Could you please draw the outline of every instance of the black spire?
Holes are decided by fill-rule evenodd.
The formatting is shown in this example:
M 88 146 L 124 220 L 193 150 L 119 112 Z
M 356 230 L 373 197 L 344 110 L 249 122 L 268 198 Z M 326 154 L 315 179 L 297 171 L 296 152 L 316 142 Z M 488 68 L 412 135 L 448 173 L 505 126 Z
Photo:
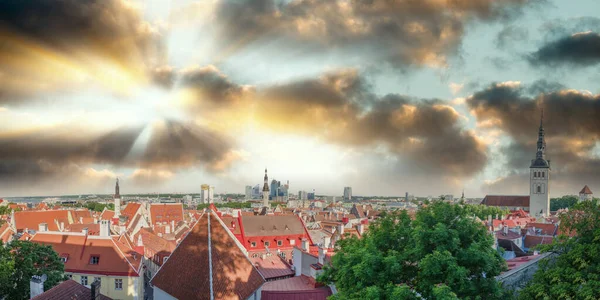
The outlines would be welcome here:
M 543 126 L 543 119 L 544 117 L 543 110 L 542 108 L 541 115 L 541 119 L 538 134 L 537 146 L 536 157 L 532 162 L 531 167 L 544 167 L 548 168 L 549 164 L 545 157 L 546 142 L 545 141 L 545 134 Z
M 264 179 L 263 192 L 269 192 L 268 178 L 267 174 L 267 170 L 265 167 L 265 174 Z
M 121 199 L 120 198 L 119 187 L 119 179 L 117 178 L 116 180 L 115 193 L 114 197 L 117 198 Z

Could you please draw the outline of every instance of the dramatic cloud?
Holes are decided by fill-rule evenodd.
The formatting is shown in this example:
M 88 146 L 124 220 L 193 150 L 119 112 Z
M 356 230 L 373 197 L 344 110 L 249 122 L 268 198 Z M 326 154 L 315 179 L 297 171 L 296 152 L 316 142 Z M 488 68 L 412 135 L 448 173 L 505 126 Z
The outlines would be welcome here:
M 252 88 L 241 86 L 229 80 L 226 75 L 222 74 L 216 67 L 210 65 L 205 67 L 200 67 L 196 66 L 185 69 L 181 71 L 179 82 L 179 88 L 188 94 L 186 97 L 191 107 L 198 109 L 202 108 L 207 109 L 223 107 L 230 105 L 234 102 L 238 101 Z
M 486 0 L 468 1 L 411 1 L 363 0 L 353 1 L 331 0 L 302 0 L 281 2 L 272 0 L 253 0 L 243 1 L 223 0 L 216 10 L 215 19 L 225 52 L 231 51 L 262 39 L 286 40 L 295 45 L 316 49 L 333 48 L 341 48 L 354 55 L 367 56 L 371 62 L 387 62 L 393 66 L 403 68 L 414 65 L 444 66 L 447 62 L 447 58 L 458 51 L 467 23 L 474 20 L 491 21 L 510 18 L 519 13 L 523 7 L 533 1 L 519 0 L 497 1 Z
M 600 181 L 600 173 L 596 171 L 600 164 L 600 156 L 594 153 L 597 149 L 600 138 L 600 120 L 597 116 L 600 112 L 600 95 L 594 95 L 590 93 L 572 90 L 556 90 L 560 85 L 542 82 L 528 88 L 517 83 L 505 83 L 495 84 L 475 94 L 467 99 L 467 103 L 477 118 L 480 125 L 493 124 L 512 137 L 512 142 L 501 150 L 507 161 L 504 169 L 510 174 L 501 180 L 492 183 L 492 187 L 499 191 L 506 186 L 513 186 L 514 177 L 528 172 L 529 165 L 535 153 L 540 111 L 544 109 L 544 125 L 547 141 L 547 158 L 552 160 L 554 195 L 562 193 L 576 193 L 580 186 Z M 527 181 L 522 181 L 523 193 L 528 191 Z M 549 89 L 537 95 L 545 86 Z
M 521 43 L 527 40 L 529 35 L 527 28 L 514 25 L 509 25 L 499 32 L 496 39 L 496 43 L 497 47 L 502 48 L 507 48 L 517 43 Z
M 0 49 L 0 76 L 3 82 L 0 92 L 0 101 L 14 102 L 32 95 L 36 92 L 46 92 L 64 88 L 71 89 L 90 79 L 119 92 L 125 92 L 131 84 L 147 81 L 146 72 L 157 66 L 164 64 L 164 50 L 157 30 L 142 20 L 136 8 L 127 1 L 116 0 L 96 1 L 62 0 L 60 1 L 37 0 L 33 1 L 0 1 L 0 33 L 3 39 L 3 45 Z
M 537 66 L 546 66 L 555 67 L 561 65 L 572 65 L 580 67 L 594 65 L 600 63 L 600 34 L 593 32 L 580 32 L 549 43 L 543 46 L 538 50 L 530 55 L 529 60 L 532 65 Z

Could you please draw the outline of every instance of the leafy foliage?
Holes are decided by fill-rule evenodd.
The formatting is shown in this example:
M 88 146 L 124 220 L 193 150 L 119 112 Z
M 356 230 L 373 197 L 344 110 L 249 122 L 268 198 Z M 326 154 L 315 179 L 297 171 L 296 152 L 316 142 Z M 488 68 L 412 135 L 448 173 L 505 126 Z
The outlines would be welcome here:
M 560 198 L 552 198 L 550 201 L 550 210 L 552 211 L 556 211 L 560 209 L 568 208 L 572 207 L 577 203 L 578 203 L 579 198 L 576 196 L 570 195 L 566 195 Z
M 580 202 L 559 217 L 561 220 L 560 231 L 575 234 L 572 238 L 567 235 L 561 235 L 553 244 L 542 247 L 542 251 L 546 252 L 550 251 L 555 252 L 558 257 L 540 262 L 540 268 L 535 274 L 533 279 L 519 295 L 520 299 L 597 299 L 600 293 L 600 207 L 597 200 Z
M 86 202 L 84 206 L 89 210 L 98 212 L 102 212 L 104 209 L 105 208 L 109 210 L 114 210 L 114 205 L 113 203 L 105 204 L 97 202 L 91 201 L 87 202 Z
M 251 203 L 249 202 L 229 202 L 225 203 L 215 203 L 216 208 L 231 208 L 238 209 L 247 208 L 251 208 Z M 197 210 L 201 210 L 207 208 L 208 208 L 209 204 L 198 204 L 197 206 Z
M 29 283 L 33 275 L 38 275 L 47 274 L 47 279 L 43 286 L 45 291 L 56 285 L 64 279 L 64 266 L 57 253 L 53 250 L 51 246 L 42 245 L 26 241 L 15 240 L 4 247 L 0 245 L 0 298 L 7 295 L 7 299 L 29 299 Z
M 508 214 L 510 212 L 506 209 L 502 209 L 498 207 L 482 205 L 476 205 L 468 204 L 463 206 L 468 216 L 469 215 L 474 215 L 482 220 L 486 220 L 490 216 L 496 218 L 496 216 L 503 216 Z
M 337 242 L 337 252 L 332 258 L 332 266 L 325 266 L 325 271 L 318 280 L 324 283 L 334 282 L 339 292 L 332 299 L 498 299 L 502 298 L 503 290 L 493 278 L 506 268 L 504 261 L 493 247 L 493 238 L 487 231 L 484 225 L 472 218 L 473 210 L 465 206 L 435 201 L 417 212 L 415 220 L 411 220 L 406 211 L 394 212 L 383 216 L 373 223 L 362 239 L 348 238 Z

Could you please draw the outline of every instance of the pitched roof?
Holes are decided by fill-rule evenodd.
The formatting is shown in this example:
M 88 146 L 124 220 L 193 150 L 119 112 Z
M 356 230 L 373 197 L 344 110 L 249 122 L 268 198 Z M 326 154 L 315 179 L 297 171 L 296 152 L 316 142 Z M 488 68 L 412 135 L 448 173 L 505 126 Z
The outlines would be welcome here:
M 1 227 L 0 225 L 0 241 L 4 244 L 6 244 L 11 239 L 13 234 L 14 234 L 13 230 L 11 229 L 8 223 L 4 223 Z
M 66 280 L 60 284 L 41 294 L 31 299 L 34 300 L 56 300 L 61 299 L 78 300 L 110 300 L 113 299 L 99 293 L 99 297 L 95 299 L 92 299 L 91 290 L 88 288 L 78 283 L 73 280 Z
M 525 238 L 524 243 L 524 247 L 527 248 L 531 248 L 538 245 L 545 244 L 551 244 L 553 240 L 553 237 L 549 236 L 540 236 L 526 235 Z
M 84 228 L 88 228 L 88 234 L 91 235 L 99 235 L 100 229 L 100 224 L 74 224 L 76 223 L 66 226 L 65 231 L 70 232 L 82 232 Z
M 530 196 L 513 196 L 491 195 L 486 195 L 486 197 L 482 200 L 481 204 L 489 206 L 497 206 L 518 207 L 530 207 Z
M 37 232 L 31 239 L 32 242 L 51 246 L 60 255 L 66 255 L 68 258 L 65 264 L 65 271 L 74 272 L 82 272 L 121 276 L 139 276 L 138 271 L 141 260 L 141 255 L 136 255 L 132 249 L 123 243 L 117 241 L 118 237 L 110 237 L 88 236 L 78 233 Z M 92 256 L 99 256 L 99 263 L 93 265 L 89 263 Z
M 544 223 L 528 223 L 526 227 L 527 229 L 531 228 L 532 230 L 535 226 L 536 231 L 540 230 L 540 234 L 545 235 L 550 235 L 552 236 L 556 234 L 557 228 L 556 224 Z
M 40 223 L 47 223 L 49 231 L 58 231 L 59 229 L 55 221 L 57 220 L 65 222 L 65 225 L 68 225 L 68 216 L 71 211 L 65 210 L 48 210 L 44 211 L 20 211 L 14 213 L 15 221 L 15 226 L 18 231 L 26 230 L 24 229 L 38 230 Z
M 586 184 L 580 192 L 580 194 L 583 194 L 588 195 L 593 194 L 589 187 Z
M 269 255 L 265 255 L 265 257 L 250 258 L 251 261 L 258 270 L 263 276 L 267 280 L 271 279 L 284 277 L 289 276 L 293 276 L 295 273 L 287 263 L 279 255 L 271 254 Z
M 151 281 L 154 286 L 174 297 L 180 299 L 246 299 L 262 286 L 264 279 L 252 264 L 240 247 L 235 238 L 226 228 L 214 212 L 208 212 L 203 214 L 193 227 L 189 233 L 182 241 Z
M 170 224 L 171 221 L 175 221 L 177 223 L 184 220 L 183 213 L 183 205 L 180 203 L 162 203 L 160 204 L 153 204 L 150 206 L 150 210 L 151 224 L 155 224 L 159 222 L 161 223 L 164 222 Z
M 516 239 L 521 238 L 521 234 L 508 230 L 508 233 L 506 234 L 501 230 L 495 232 L 496 238 L 500 240 L 500 239 L 507 240 L 512 240 Z
M 87 219 L 87 218 L 91 218 L 91 212 L 87 209 L 79 209 L 77 210 L 71 210 L 72 215 L 75 222 L 80 222 L 80 218 Z
M 244 233 L 246 237 L 259 236 L 268 236 L 287 235 L 294 234 L 292 235 L 305 234 L 305 229 L 301 220 L 295 215 L 271 215 L 267 216 L 242 216 L 242 222 Z
M 138 238 L 141 237 L 143 246 L 149 249 L 152 254 L 150 255 L 159 254 L 162 256 L 168 256 L 172 254 L 176 247 L 175 243 L 167 240 L 153 233 L 150 229 L 146 228 L 141 228 L 138 234 Z M 161 260 L 157 264 L 162 265 Z M 148 257 L 151 259 L 153 257 Z
M 114 211 L 106 209 L 101 213 L 100 218 L 102 220 L 112 220 L 114 217 Z

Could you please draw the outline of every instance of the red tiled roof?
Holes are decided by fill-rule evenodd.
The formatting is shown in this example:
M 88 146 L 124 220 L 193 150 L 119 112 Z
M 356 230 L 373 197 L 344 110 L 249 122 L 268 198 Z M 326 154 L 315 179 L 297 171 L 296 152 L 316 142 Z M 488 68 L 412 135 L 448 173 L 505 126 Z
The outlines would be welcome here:
M 294 235 L 305 234 L 305 228 L 300 219 L 294 215 L 284 215 L 276 216 L 272 215 L 270 216 L 243 216 L 242 221 L 245 237 L 262 236 Z
M 46 232 L 37 232 L 30 241 L 51 246 L 60 255 L 67 254 L 68 258 L 65 264 L 65 271 L 72 272 L 80 272 L 122 276 L 138 276 L 138 271 L 142 256 L 134 254 L 132 249 L 119 242 L 116 242 L 117 237 L 105 237 L 85 236 L 81 234 L 67 233 L 61 234 Z M 100 257 L 98 264 L 93 265 L 89 263 L 92 255 Z
M 175 243 L 158 236 L 152 232 L 147 228 L 141 228 L 138 234 L 138 240 L 141 236 L 143 246 L 149 250 L 147 254 L 147 258 L 153 260 L 155 255 L 159 255 L 161 257 L 159 261 L 155 261 L 158 265 L 162 265 L 162 257 L 170 256 L 176 247 Z
M 67 280 L 45 292 L 31 299 L 34 300 L 88 300 L 110 300 L 113 299 L 99 293 L 99 297 L 95 299 L 92 299 L 91 290 L 88 288 L 78 283 L 73 280 Z
M 508 271 L 519 268 L 522 265 L 538 258 L 541 255 L 537 254 L 539 255 L 524 256 L 511 259 L 506 261 L 507 265 L 508 265 Z
M 294 276 L 295 272 L 291 270 L 290 266 L 279 256 L 275 254 L 271 254 L 273 255 L 267 256 L 263 259 L 262 257 L 254 258 L 250 258 L 251 261 L 266 280 L 289 276 Z
M 299 276 L 281 280 L 271 281 L 264 284 L 262 289 L 261 296 L 261 300 L 278 300 L 282 299 L 289 300 L 303 300 L 307 299 L 316 300 L 326 300 L 328 296 L 333 295 L 329 287 L 315 287 L 314 280 L 306 276 Z
M 589 187 L 586 184 L 580 192 L 580 194 L 583 194 L 588 195 L 593 194 Z
M 481 204 L 489 206 L 516 207 L 530 207 L 530 196 L 510 196 L 492 195 L 488 195 L 482 200 Z
M 55 220 L 59 220 L 59 222 L 65 222 L 65 226 L 69 224 L 68 221 L 68 216 L 70 212 L 67 210 L 48 210 L 44 211 L 20 211 L 14 213 L 15 219 L 16 229 L 19 231 L 25 230 L 26 228 L 32 230 L 38 230 L 40 223 L 47 223 L 49 231 L 58 231 L 59 229 L 55 221 Z
M 91 218 L 91 213 L 89 210 L 85 209 L 81 209 L 77 210 L 71 210 L 72 215 L 74 220 L 74 222 L 80 222 L 80 218 L 86 219 Z
M 551 244 L 553 240 L 553 237 L 549 236 L 540 236 L 526 235 L 525 238 L 524 243 L 524 247 L 527 248 L 531 248 L 538 245 L 545 244 Z
M 234 235 L 238 235 L 241 234 L 241 230 L 239 224 L 238 218 L 236 218 L 229 216 L 222 216 L 221 218 L 223 222 Z
M 543 235 L 547 235 L 554 236 L 557 230 L 557 226 L 555 224 L 541 223 L 528 223 L 526 227 L 526 228 L 530 229 L 529 228 L 533 229 L 535 226 L 536 231 L 541 229 L 541 234 Z
M 150 208 L 151 223 L 153 224 L 166 222 L 169 225 L 171 221 L 175 221 L 177 223 L 184 220 L 183 213 L 183 205 L 180 203 L 169 204 L 163 203 L 165 204 L 152 204 Z
M 100 217 L 101 220 L 112 220 L 114 217 L 114 211 L 105 209 L 101 214 Z
M 252 264 L 242 250 L 236 240 L 223 225 L 218 216 L 213 211 L 203 215 L 179 245 L 168 260 L 161 268 L 151 281 L 153 285 L 170 295 L 178 299 L 206 299 L 210 297 L 210 277 L 212 277 L 212 288 L 215 299 L 246 299 L 264 284 L 264 279 Z M 209 265 L 212 266 L 212 273 L 209 272 Z
M 521 234 L 508 230 L 508 234 L 507 232 L 506 236 L 502 230 L 498 231 L 496 231 L 495 234 L 498 240 L 499 239 L 514 240 L 520 238 L 521 238 Z
M 6 244 L 11 238 L 14 233 L 12 229 L 11 230 L 8 223 L 4 223 L 1 227 L 0 225 L 0 241 L 4 244 Z
M 66 226 L 65 231 L 70 232 L 82 232 L 84 228 L 88 228 L 88 234 L 91 235 L 99 235 L 100 229 L 100 224 L 74 224 L 76 223 Z
M 129 202 L 121 212 L 121 216 L 122 215 L 128 216 L 130 219 L 134 216 L 141 206 L 141 204 L 136 202 Z

